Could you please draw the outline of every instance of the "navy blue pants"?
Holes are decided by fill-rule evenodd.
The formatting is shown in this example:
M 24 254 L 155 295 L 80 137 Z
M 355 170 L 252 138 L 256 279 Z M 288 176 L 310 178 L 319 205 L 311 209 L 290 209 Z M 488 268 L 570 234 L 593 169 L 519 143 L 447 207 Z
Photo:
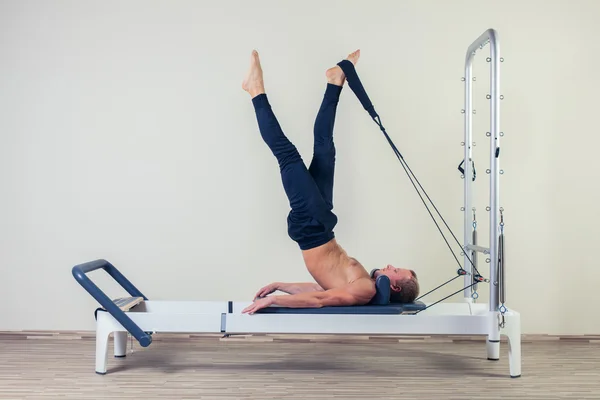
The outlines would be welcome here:
M 287 218 L 289 236 L 298 243 L 300 249 L 307 250 L 325 244 L 334 238 L 333 229 L 337 223 L 337 216 L 332 212 L 335 159 L 335 148 L 333 138 L 334 121 L 342 87 L 328 84 L 314 125 L 314 136 L 313 157 L 309 167 L 306 167 L 297 149 L 284 134 L 274 114 L 266 94 L 258 95 L 252 99 L 261 135 L 278 161 L 283 186 L 288 198 L 291 209 Z

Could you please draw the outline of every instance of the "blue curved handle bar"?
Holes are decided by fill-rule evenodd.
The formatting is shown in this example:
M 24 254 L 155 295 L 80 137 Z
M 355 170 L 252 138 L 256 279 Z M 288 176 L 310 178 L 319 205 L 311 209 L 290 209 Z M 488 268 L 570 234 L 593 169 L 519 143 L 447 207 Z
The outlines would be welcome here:
M 108 312 L 129 332 L 135 337 L 142 347 L 146 347 L 150 345 L 152 341 L 151 335 L 145 332 L 134 322 L 95 284 L 92 281 L 86 274 L 99 269 L 103 269 L 133 297 L 141 297 L 145 300 L 148 300 L 133 284 L 110 263 L 105 260 L 100 259 L 74 266 L 72 270 L 72 274 L 79 284 L 95 299 L 100 303 L 104 309 Z

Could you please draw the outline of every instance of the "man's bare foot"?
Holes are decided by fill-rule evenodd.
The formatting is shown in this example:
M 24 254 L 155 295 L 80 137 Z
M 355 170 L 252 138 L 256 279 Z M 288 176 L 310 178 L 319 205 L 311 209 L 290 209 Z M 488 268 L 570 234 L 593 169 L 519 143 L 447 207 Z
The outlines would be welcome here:
M 255 50 L 253 50 L 251 57 L 249 70 L 242 84 L 242 88 L 250 94 L 252 98 L 253 98 L 261 94 L 265 93 L 263 78 L 263 72 L 260 63 L 258 52 Z
M 329 69 L 326 72 L 328 83 L 339 86 L 343 86 L 345 80 L 345 76 L 341 68 L 337 65 Z M 347 60 L 351 61 L 355 65 L 356 65 L 360 56 L 360 49 L 348 55 Z

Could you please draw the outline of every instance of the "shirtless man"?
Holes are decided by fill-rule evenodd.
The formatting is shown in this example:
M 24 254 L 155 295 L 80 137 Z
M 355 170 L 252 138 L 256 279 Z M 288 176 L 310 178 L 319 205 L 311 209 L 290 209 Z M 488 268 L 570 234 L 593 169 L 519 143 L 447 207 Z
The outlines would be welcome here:
M 289 236 L 300 246 L 307 269 L 317 283 L 272 283 L 258 291 L 255 301 L 242 312 L 251 314 L 270 305 L 298 308 L 316 308 L 326 306 L 366 305 L 375 295 L 375 279 L 380 275 L 387 275 L 391 282 L 391 302 L 413 302 L 419 291 L 418 281 L 414 271 L 389 265 L 370 274 L 357 260 L 349 256 L 336 241 L 333 229 L 338 219 L 333 212 L 333 189 L 335 158 L 335 148 L 333 140 L 333 128 L 338 101 L 346 77 L 338 65 L 326 70 L 327 86 L 314 126 L 314 140 L 313 159 L 307 169 L 297 150 L 284 134 L 273 112 L 265 91 L 263 75 L 258 53 L 254 50 L 251 56 L 250 69 L 242 85 L 243 89 L 250 94 L 255 111 L 261 136 L 278 161 L 282 182 L 290 204 L 291 210 L 287 218 Z M 361 51 L 357 50 L 346 58 L 356 66 Z M 267 296 L 276 291 L 281 291 L 288 294 Z

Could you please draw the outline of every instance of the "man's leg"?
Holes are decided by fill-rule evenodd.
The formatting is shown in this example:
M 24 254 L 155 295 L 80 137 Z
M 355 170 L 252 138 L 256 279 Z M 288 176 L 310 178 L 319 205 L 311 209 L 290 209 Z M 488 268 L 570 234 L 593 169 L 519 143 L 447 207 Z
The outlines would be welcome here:
M 278 162 L 283 186 L 289 201 L 292 211 L 300 215 L 311 215 L 313 210 L 324 206 L 324 201 L 313 178 L 307 169 L 296 147 L 284 134 L 273 111 L 266 94 L 262 93 L 252 99 L 261 135 Z
M 284 134 L 274 114 L 265 92 L 262 77 L 262 71 L 257 53 L 253 52 L 249 74 L 243 84 L 243 88 L 251 95 L 261 135 L 278 161 L 283 186 L 290 203 L 291 210 L 288 216 L 288 232 L 291 238 L 297 242 L 302 250 L 304 250 L 324 244 L 333 238 L 333 228 L 337 222 L 337 217 L 329 210 L 313 178 L 304 163 L 296 148 Z
M 333 192 L 335 165 L 335 158 L 336 152 L 333 137 L 333 133 L 337 107 L 345 78 L 344 74 L 340 67 L 336 66 L 327 70 L 326 74 L 328 82 L 325 93 L 314 124 L 314 139 L 313 158 L 309 167 L 309 170 L 319 189 L 330 211 L 333 207 Z M 347 59 L 356 64 L 360 55 L 360 50 L 350 54 Z
M 335 166 L 335 159 L 336 151 L 333 136 L 333 132 L 337 107 L 342 87 L 328 83 L 326 89 L 325 94 L 316 118 L 314 126 L 314 134 L 313 157 L 309 167 L 309 171 L 320 191 L 329 209 L 333 209 L 333 190 Z

